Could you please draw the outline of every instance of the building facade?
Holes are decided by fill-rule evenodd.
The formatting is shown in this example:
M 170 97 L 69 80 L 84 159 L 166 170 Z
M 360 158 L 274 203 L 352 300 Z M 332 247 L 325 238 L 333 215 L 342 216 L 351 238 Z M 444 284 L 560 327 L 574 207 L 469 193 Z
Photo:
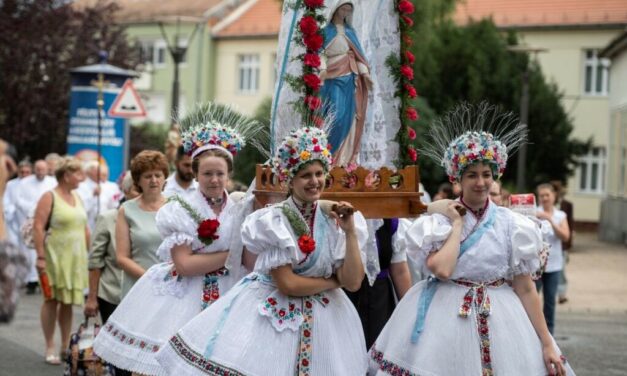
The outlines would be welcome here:
M 609 97 L 609 132 L 608 174 L 607 195 L 602 204 L 599 234 L 601 240 L 627 244 L 627 29 L 610 43 L 599 55 L 603 58 L 610 59 L 610 81 L 611 91 Z
M 609 76 L 610 60 L 599 56 L 599 52 L 627 26 L 627 2 L 618 0 L 583 0 L 574 2 L 566 0 L 541 1 L 537 0 L 524 1 L 468 0 L 458 6 L 455 16 L 457 22 L 462 23 L 490 16 L 500 29 L 517 31 L 522 44 L 546 50 L 535 56 L 548 80 L 555 82 L 563 94 L 562 103 L 574 126 L 572 137 L 582 140 L 592 139 L 593 146 L 588 154 L 580 158 L 575 173 L 567 183 L 568 190 L 567 199 L 573 202 L 575 220 L 580 224 L 598 224 L 601 210 L 601 202 L 608 193 L 608 160 L 610 136 L 608 129 L 609 119 L 609 97 L 610 89 Z

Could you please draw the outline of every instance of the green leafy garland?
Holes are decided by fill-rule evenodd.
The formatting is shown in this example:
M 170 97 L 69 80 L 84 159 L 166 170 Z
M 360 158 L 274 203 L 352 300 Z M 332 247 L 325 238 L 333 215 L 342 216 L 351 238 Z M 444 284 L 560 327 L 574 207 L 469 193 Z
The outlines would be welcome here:
M 186 210 L 192 219 L 198 223 L 202 223 L 203 219 L 194 208 L 190 207 L 192 206 L 178 195 L 175 195 L 168 198 L 167 202 L 172 202 L 176 201 L 180 204 L 182 208 Z
M 297 212 L 286 204 L 280 205 L 280 207 L 284 215 L 285 215 L 294 231 L 297 236 L 300 237 L 303 235 L 309 235 L 310 231 L 308 226 L 301 217 L 298 212 Z

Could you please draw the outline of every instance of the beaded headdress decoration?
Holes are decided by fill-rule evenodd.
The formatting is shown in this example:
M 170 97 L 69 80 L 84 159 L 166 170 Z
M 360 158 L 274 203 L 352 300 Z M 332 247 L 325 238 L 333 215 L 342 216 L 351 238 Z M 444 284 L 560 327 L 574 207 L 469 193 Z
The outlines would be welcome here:
M 514 154 L 520 145 L 526 142 L 528 133 L 527 124 L 520 124 L 514 114 L 510 112 L 502 112 L 495 106 L 483 102 L 478 105 L 473 105 L 462 103 L 435 122 L 421 151 L 422 154 L 432 159 L 445 168 L 446 172 L 451 182 L 460 179 L 462 174 L 468 166 L 480 162 L 490 165 L 495 179 L 500 178 L 505 170 L 508 157 Z
M 313 161 L 320 161 L 327 172 L 332 162 L 332 158 L 326 132 L 324 130 L 311 126 L 307 126 L 292 131 L 282 140 L 272 160 L 272 165 L 274 173 L 283 181 L 293 178 L 299 169 L 304 165 Z
M 215 149 L 225 150 L 231 159 L 249 142 L 262 152 L 264 149 L 261 144 L 263 139 L 265 128 L 255 120 L 250 119 L 234 110 L 232 107 L 211 102 L 198 105 L 184 117 L 180 120 L 182 141 L 185 152 L 193 158 L 206 150 Z

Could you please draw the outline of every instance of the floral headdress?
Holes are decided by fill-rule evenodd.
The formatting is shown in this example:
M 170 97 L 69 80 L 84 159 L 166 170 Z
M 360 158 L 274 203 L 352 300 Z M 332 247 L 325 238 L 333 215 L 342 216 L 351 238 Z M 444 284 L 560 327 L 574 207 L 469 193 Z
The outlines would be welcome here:
M 458 106 L 437 121 L 432 128 L 424 147 L 420 150 L 422 154 L 433 159 L 445 168 L 450 181 L 459 180 L 467 167 L 478 162 L 486 163 L 491 166 L 495 178 L 500 178 L 505 170 L 508 157 L 514 153 L 520 145 L 526 142 L 528 133 L 527 124 L 519 124 L 516 117 L 511 113 L 500 112 L 498 108 L 485 102 L 475 106 L 464 103 Z
M 282 181 L 293 178 L 298 170 L 304 165 L 313 161 L 320 161 L 327 172 L 332 162 L 332 156 L 328 142 L 327 135 L 324 130 L 314 127 L 308 126 L 306 127 L 293 130 L 282 140 L 272 161 L 273 170 L 278 177 Z
M 248 140 L 262 152 L 264 148 L 261 145 L 265 128 L 256 121 L 248 118 L 237 112 L 229 106 L 209 102 L 204 104 L 198 105 L 179 122 L 182 129 L 181 133 L 185 152 L 193 158 L 202 152 L 211 149 L 219 149 L 227 152 L 231 159 L 245 146 Z

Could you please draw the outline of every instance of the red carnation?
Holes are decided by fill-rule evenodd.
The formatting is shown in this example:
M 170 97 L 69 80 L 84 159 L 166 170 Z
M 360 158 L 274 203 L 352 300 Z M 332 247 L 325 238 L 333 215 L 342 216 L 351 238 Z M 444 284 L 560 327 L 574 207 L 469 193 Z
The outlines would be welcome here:
M 406 51 L 405 53 L 405 57 L 407 62 L 407 64 L 413 64 L 415 61 L 415 57 L 410 51 Z
M 208 245 L 212 243 L 212 241 L 217 239 L 220 237 L 216 234 L 220 224 L 218 220 L 214 219 L 208 219 L 201 222 L 198 227 L 197 232 L 199 239 L 203 241 L 204 243 Z
M 320 88 L 321 83 L 320 79 L 317 75 L 312 73 L 308 73 L 303 76 L 303 80 L 306 86 L 310 88 L 314 91 L 318 91 Z
M 415 108 L 411 107 L 408 107 L 406 111 L 406 115 L 408 119 L 414 121 L 418 119 L 418 114 Z
M 414 21 L 409 17 L 404 15 L 401 15 L 401 18 L 408 27 L 412 27 L 414 25 Z
M 298 241 L 298 245 L 301 251 L 307 255 L 308 255 L 314 251 L 315 249 L 316 243 L 315 245 L 315 240 L 308 235 L 304 234 L 299 237 Z
M 324 0 L 304 0 L 304 3 L 307 7 L 312 8 L 316 8 L 320 7 L 324 5 Z
M 303 38 L 303 42 L 308 49 L 312 51 L 317 51 L 322 47 L 323 41 L 323 37 L 320 35 L 316 33 L 317 34 L 307 35 Z
M 318 26 L 317 22 L 313 17 L 309 16 L 305 16 L 301 18 L 299 25 L 301 32 L 305 35 L 311 35 L 317 32 L 318 30 Z
M 322 150 L 323 149 L 319 146 L 321 145 L 315 145 L 313 149 L 314 152 L 321 152 Z
M 417 92 L 415 88 L 411 85 L 409 84 L 405 84 L 404 86 L 407 93 L 410 98 L 414 98 L 417 96 Z
M 311 111 L 314 111 L 321 107 L 321 100 L 319 97 L 315 96 L 306 96 L 305 99 L 305 103 Z
M 408 65 L 403 65 L 402 67 L 401 65 L 400 71 L 403 76 L 410 80 L 413 80 L 414 76 L 414 71 L 412 67 Z
M 416 133 L 414 129 L 410 127 L 408 127 L 408 138 L 411 140 L 415 140 L 416 136 Z
M 308 53 L 304 55 L 304 63 L 307 67 L 308 66 L 315 68 L 319 67 L 321 63 L 320 58 L 317 54 L 312 53 Z
M 401 0 L 398 5 L 398 8 L 401 13 L 410 14 L 414 12 L 414 6 L 412 2 L 408 0 Z
M 417 158 L 417 152 L 413 147 L 409 147 L 408 149 L 408 153 L 409 157 L 412 162 L 416 162 Z

